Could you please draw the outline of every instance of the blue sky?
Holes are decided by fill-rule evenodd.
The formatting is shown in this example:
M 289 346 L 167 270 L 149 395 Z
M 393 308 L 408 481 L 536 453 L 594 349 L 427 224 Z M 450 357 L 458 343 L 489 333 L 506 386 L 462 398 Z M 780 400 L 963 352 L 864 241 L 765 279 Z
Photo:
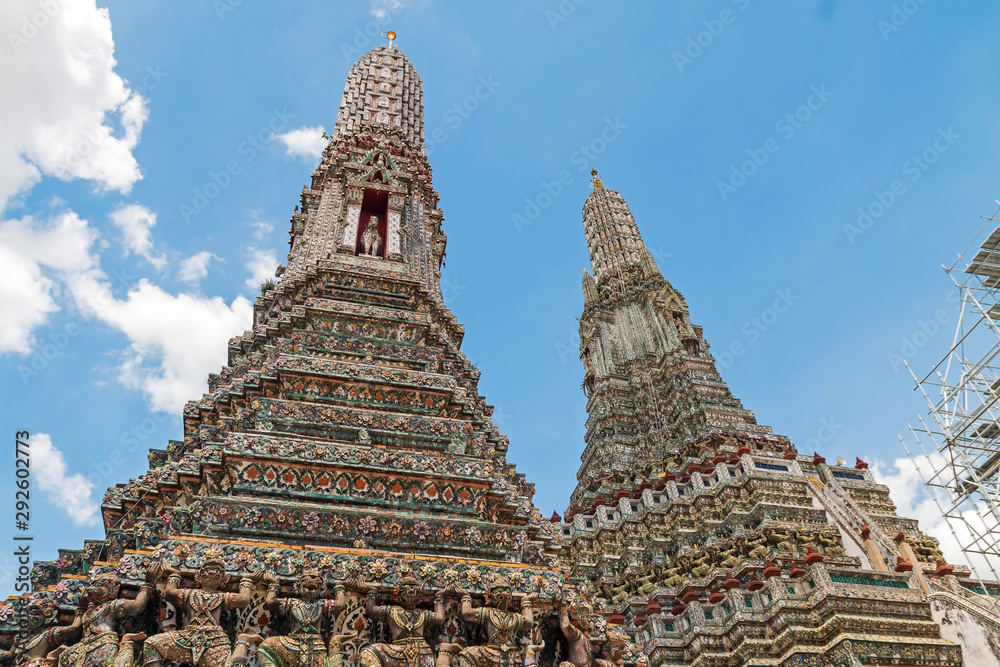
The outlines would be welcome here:
M 589 263 L 580 215 L 593 167 L 626 198 L 662 272 L 685 296 L 737 398 L 803 451 L 880 460 L 901 507 L 926 517 L 910 472 L 892 467 L 904 453 L 896 437 L 924 406 L 893 353 L 927 369 L 949 344 L 957 315 L 941 265 L 953 261 L 997 207 L 999 69 L 990 44 L 1000 25 L 1000 7 L 988 2 L 787 2 L 732 1 L 611 3 L 594 0 L 476 3 L 430 0 L 330 2 L 112 2 L 12 0 L 1 9 L 5 129 L 0 130 L 0 249 L 8 286 L 0 288 L 0 430 L 10 442 L 17 429 L 39 434 L 32 515 L 35 558 L 46 559 L 104 533 L 92 513 L 106 486 L 144 472 L 146 450 L 181 436 L 179 407 L 205 389 L 204 377 L 224 364 L 226 339 L 247 326 L 254 286 L 287 252 L 288 218 L 315 164 L 313 136 L 332 126 L 352 60 L 383 40 L 370 34 L 392 29 L 424 81 L 429 154 L 449 238 L 444 297 L 467 330 L 463 350 L 482 371 L 481 388 L 511 442 L 509 456 L 537 487 L 536 503 L 545 515 L 565 507 L 578 468 L 586 415 L 575 329 L 582 307 L 580 276 Z M 902 349 L 943 308 L 946 322 L 914 353 Z M 0 488 L 11 499 L 13 473 L 9 457 L 0 471 Z M 775 318 L 769 310 L 777 298 L 791 305 Z M 0 593 L 13 593 L 13 580 L 0 573 Z

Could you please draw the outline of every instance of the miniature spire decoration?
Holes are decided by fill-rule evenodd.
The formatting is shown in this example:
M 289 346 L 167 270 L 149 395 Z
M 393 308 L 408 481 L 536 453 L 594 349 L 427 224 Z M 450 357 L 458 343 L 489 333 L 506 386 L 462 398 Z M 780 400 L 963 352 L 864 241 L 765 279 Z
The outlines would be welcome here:
M 598 297 L 598 293 L 596 284 L 590 273 L 586 270 L 584 270 L 582 282 L 582 286 L 583 290 L 585 303 L 588 303 L 596 301 Z
M 659 270 L 648 248 L 643 244 L 640 251 L 643 274 L 646 278 L 651 278 L 660 274 Z

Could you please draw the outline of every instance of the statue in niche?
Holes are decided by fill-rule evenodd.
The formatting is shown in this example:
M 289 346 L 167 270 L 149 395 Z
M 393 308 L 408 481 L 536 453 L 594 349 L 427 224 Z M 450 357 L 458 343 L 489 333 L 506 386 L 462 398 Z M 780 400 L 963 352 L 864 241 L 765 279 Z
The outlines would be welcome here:
M 181 577 L 180 573 L 166 566 L 157 566 L 157 571 L 169 572 L 166 585 L 162 593 L 164 598 L 185 612 L 185 624 L 182 630 L 162 633 L 147 639 L 143 651 L 143 664 L 149 667 L 160 667 L 164 659 L 182 663 L 188 663 L 194 667 L 223 667 L 231 658 L 230 640 L 218 621 L 222 611 L 246 607 L 251 603 L 255 580 L 246 576 L 241 579 L 238 593 L 226 593 L 218 591 L 228 580 L 225 563 L 221 559 L 209 558 L 203 563 L 196 576 L 196 582 L 200 588 L 180 589 Z
M 83 640 L 59 655 L 59 667 L 104 667 L 108 665 L 131 665 L 133 660 L 133 642 L 145 639 L 145 634 L 126 635 L 120 640 L 115 627 L 118 620 L 139 615 L 154 596 L 155 590 L 151 582 L 159 572 L 155 567 L 147 568 L 146 580 L 134 600 L 119 598 L 121 585 L 119 577 L 112 573 L 99 574 L 86 586 L 81 594 L 80 603 Z
M 266 574 L 263 579 L 267 585 L 266 607 L 289 617 L 291 621 L 291 633 L 286 636 L 267 637 L 258 649 L 258 660 L 262 667 L 323 667 L 327 657 L 327 651 L 321 634 L 324 620 L 335 618 L 346 606 L 346 596 L 343 584 L 334 585 L 335 599 L 323 599 L 322 594 L 325 584 L 322 574 L 316 569 L 307 569 L 297 576 L 295 586 L 297 598 L 279 597 L 280 586 L 273 574 Z M 335 643 L 339 646 L 344 639 L 354 635 L 333 637 L 331 647 Z
M 822 547 L 822 553 L 828 556 L 838 557 L 846 555 L 846 552 L 841 545 L 840 533 L 838 529 L 832 526 L 828 526 L 815 535 L 817 541 Z
M 436 656 L 424 637 L 426 630 L 443 624 L 445 620 L 445 605 L 443 591 L 435 595 L 433 612 L 417 608 L 421 595 L 421 585 L 415 578 L 408 576 L 398 580 L 393 592 L 394 605 L 381 606 L 376 603 L 376 591 L 360 580 L 354 582 L 353 587 L 357 592 L 365 594 L 365 614 L 370 620 L 383 622 L 388 626 L 392 642 L 370 644 L 361 651 L 361 660 L 363 667 L 436 667 Z
M 501 577 L 491 582 L 488 588 L 487 604 L 496 606 L 473 607 L 470 594 L 456 587 L 455 590 L 461 594 L 461 615 L 463 620 L 484 626 L 488 637 L 486 645 L 467 647 L 458 654 L 458 667 L 520 667 L 522 661 L 518 639 L 518 633 L 531 628 L 534 622 L 533 607 L 538 598 L 537 592 L 521 597 L 520 613 L 507 610 L 512 600 L 512 586 L 506 578 Z
M 378 231 L 378 217 L 375 215 L 371 215 L 367 223 L 361 239 L 365 256 L 370 256 L 377 257 L 382 243 L 382 238 Z
M 56 601 L 50 598 L 34 599 L 28 604 L 26 615 L 27 629 L 31 635 L 24 644 L 19 643 L 17 637 L 9 650 L 0 652 L 0 661 L 6 662 L 12 659 L 17 667 L 54 667 L 58 649 L 78 635 L 81 627 L 81 615 L 79 611 L 71 625 L 62 627 L 51 627 L 57 622 L 58 608 Z

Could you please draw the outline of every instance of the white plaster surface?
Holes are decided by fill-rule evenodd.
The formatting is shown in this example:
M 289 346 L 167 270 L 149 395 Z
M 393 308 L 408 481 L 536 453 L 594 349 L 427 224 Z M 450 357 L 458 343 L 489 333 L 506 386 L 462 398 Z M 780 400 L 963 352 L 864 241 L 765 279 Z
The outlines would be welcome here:
M 941 636 L 961 646 L 964 664 L 968 667 L 1000 667 L 1000 627 L 987 623 L 969 612 L 945 600 L 936 599 L 931 602 L 932 618 L 941 625 Z

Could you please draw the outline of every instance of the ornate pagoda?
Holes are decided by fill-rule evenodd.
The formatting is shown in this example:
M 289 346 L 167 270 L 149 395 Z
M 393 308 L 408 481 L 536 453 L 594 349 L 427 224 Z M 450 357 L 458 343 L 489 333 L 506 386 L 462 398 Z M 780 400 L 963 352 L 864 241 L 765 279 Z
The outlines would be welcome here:
M 594 590 L 606 616 L 627 630 L 653 665 L 960 665 L 974 635 L 1000 637 L 1000 620 L 970 599 L 979 586 L 964 567 L 945 565 L 936 540 L 919 532 L 916 521 L 897 516 L 886 486 L 877 483 L 863 460 L 852 467 L 829 465 L 821 455 L 800 455 L 788 439 L 757 423 L 721 378 L 700 327 L 692 324 L 686 300 L 660 273 L 621 194 L 605 187 L 594 171 L 593 188 L 583 208 L 583 223 L 593 271 L 583 274 L 584 309 L 580 322 L 580 348 L 588 415 L 582 463 L 565 520 L 552 516 L 562 541 L 561 559 L 569 582 Z M 1000 661 L 1000 641 L 993 643 L 996 661 Z M 963 624 L 965 635 L 948 627 Z
M 454 584 L 481 599 L 491 580 L 505 578 L 517 594 L 535 593 L 550 599 L 562 581 L 557 562 L 559 547 L 550 524 L 531 503 L 534 489 L 506 458 L 508 442 L 491 420 L 492 408 L 477 389 L 480 373 L 460 350 L 464 329 L 442 301 L 439 280 L 447 240 L 425 150 L 422 83 L 410 61 L 393 45 L 367 52 L 350 70 L 331 140 L 292 214 L 287 268 L 279 267 L 280 280 L 255 301 L 253 329 L 229 342 L 228 365 L 208 378 L 209 393 L 183 408 L 184 438 L 150 454 L 147 474 L 109 489 L 101 504 L 106 538 L 60 554 L 60 561 L 35 564 L 34 590 L 55 595 L 66 612 L 74 606 L 80 583 L 98 571 L 116 571 L 127 588 L 138 586 L 150 561 L 174 567 L 188 579 L 209 558 L 223 558 L 232 578 L 267 570 L 287 584 L 303 569 L 319 568 L 330 581 L 362 579 L 387 599 L 401 578 L 416 577 L 426 596 Z M 377 637 L 354 596 L 336 626 L 360 631 L 347 650 L 347 663 L 357 663 L 357 649 Z M 271 617 L 261 598 L 230 621 L 231 628 L 268 634 Z M 453 609 L 440 640 L 455 642 L 464 631 Z M 7 630 L 17 621 L 8 613 Z

